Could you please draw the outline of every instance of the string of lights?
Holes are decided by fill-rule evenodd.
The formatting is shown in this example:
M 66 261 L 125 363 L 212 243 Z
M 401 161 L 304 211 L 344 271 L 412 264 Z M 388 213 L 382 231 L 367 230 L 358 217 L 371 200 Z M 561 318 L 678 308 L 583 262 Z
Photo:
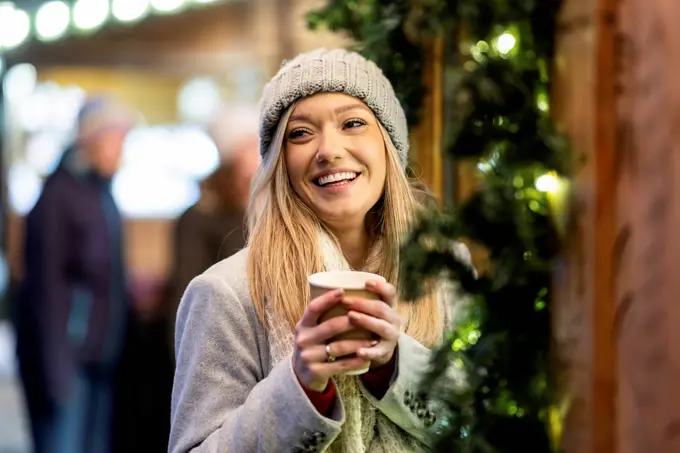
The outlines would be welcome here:
M 0 2 L 0 54 L 17 48 L 33 38 L 43 42 L 50 42 L 62 39 L 70 34 L 84 34 L 96 32 L 112 20 L 122 24 L 134 24 L 153 14 L 176 14 L 192 8 L 223 2 L 225 0 L 78 0 L 72 3 L 59 0 L 51 0 L 41 4 L 35 12 L 22 9 L 12 2 Z

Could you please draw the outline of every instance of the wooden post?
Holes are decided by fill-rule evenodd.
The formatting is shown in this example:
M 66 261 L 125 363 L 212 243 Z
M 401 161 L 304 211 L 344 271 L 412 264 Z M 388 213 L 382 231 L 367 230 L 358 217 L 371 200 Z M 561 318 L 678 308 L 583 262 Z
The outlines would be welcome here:
M 614 337 L 615 309 L 615 295 L 612 281 L 614 270 L 614 254 L 616 229 L 615 158 L 616 143 L 615 126 L 616 96 L 612 81 L 615 77 L 614 44 L 614 28 L 615 0 L 599 0 L 595 18 L 596 54 L 595 101 L 596 122 L 595 141 L 596 188 L 595 207 L 595 258 L 594 297 L 592 310 L 594 347 L 593 360 L 594 367 L 593 398 L 593 453 L 617 453 L 616 432 L 618 417 L 616 405 L 617 389 L 617 364 L 616 343 Z
M 443 152 L 442 148 L 443 126 L 443 99 L 444 41 L 443 37 L 438 37 L 433 41 L 431 57 L 427 63 L 424 78 L 425 85 L 428 90 L 422 108 L 422 119 L 414 133 L 414 162 L 416 166 L 416 172 L 429 187 L 441 202 L 443 195 Z
M 577 194 L 572 232 L 562 268 L 556 273 L 555 335 L 564 367 L 565 391 L 572 403 L 565 425 L 565 452 L 570 453 L 680 453 L 680 328 L 680 279 L 677 274 L 680 267 L 680 202 L 676 201 L 680 176 L 680 87 L 676 81 L 680 66 L 680 29 L 676 23 L 680 13 L 680 4 L 673 0 L 598 0 L 594 6 L 578 0 L 568 0 L 562 16 L 554 96 L 556 114 L 571 137 L 575 150 L 586 154 L 587 162 L 576 175 Z
M 554 335 L 563 378 L 562 389 L 569 408 L 564 423 L 564 452 L 569 453 L 616 453 L 616 350 L 614 340 L 614 288 L 612 284 L 616 209 L 614 188 L 615 114 L 613 42 L 613 2 L 609 0 L 590 2 L 566 0 L 561 14 L 554 74 L 553 112 L 560 126 L 570 136 L 577 162 L 585 156 L 585 164 L 576 168 L 572 220 L 567 247 L 555 276 Z

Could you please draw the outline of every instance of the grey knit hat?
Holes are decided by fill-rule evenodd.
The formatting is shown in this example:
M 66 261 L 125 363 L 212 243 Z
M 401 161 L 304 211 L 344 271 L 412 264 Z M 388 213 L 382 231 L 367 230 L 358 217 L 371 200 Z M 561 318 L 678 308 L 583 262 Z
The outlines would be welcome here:
M 291 104 L 300 99 L 321 92 L 341 92 L 360 99 L 370 108 L 387 131 L 398 152 L 402 166 L 406 168 L 408 151 L 408 129 L 405 114 L 389 81 L 375 64 L 356 53 L 341 49 L 328 50 L 321 48 L 300 55 L 289 61 L 284 62 L 279 71 L 264 88 L 261 105 L 260 152 L 263 158 L 267 152 L 282 114 Z

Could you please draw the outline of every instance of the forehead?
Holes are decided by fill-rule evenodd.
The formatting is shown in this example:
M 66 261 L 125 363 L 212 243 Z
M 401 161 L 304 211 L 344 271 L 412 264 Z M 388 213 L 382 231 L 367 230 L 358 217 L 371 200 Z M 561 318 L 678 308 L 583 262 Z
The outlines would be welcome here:
M 118 148 L 123 146 L 128 133 L 127 129 L 115 128 L 107 128 L 107 129 L 100 131 L 83 145 L 89 148 L 94 148 L 94 150 L 104 151 L 112 147 Z
M 104 130 L 100 132 L 100 138 L 107 140 L 124 140 L 127 136 L 129 132 L 129 129 L 125 127 L 112 127 Z
M 319 93 L 306 97 L 298 101 L 289 121 L 294 121 L 302 117 L 339 115 L 347 111 L 359 109 L 373 114 L 369 107 L 357 98 L 348 95 L 343 93 Z

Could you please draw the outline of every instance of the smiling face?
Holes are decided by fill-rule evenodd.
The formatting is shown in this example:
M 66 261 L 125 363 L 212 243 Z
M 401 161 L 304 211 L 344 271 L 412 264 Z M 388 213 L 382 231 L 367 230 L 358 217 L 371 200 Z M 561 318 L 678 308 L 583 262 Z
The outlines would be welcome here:
M 366 215 L 382 196 L 386 179 L 386 148 L 377 120 L 371 110 L 360 100 L 341 93 L 322 93 L 302 99 L 298 102 L 287 124 L 285 139 L 285 161 L 291 183 L 295 191 L 309 208 L 325 223 L 332 228 L 345 228 L 364 224 Z

